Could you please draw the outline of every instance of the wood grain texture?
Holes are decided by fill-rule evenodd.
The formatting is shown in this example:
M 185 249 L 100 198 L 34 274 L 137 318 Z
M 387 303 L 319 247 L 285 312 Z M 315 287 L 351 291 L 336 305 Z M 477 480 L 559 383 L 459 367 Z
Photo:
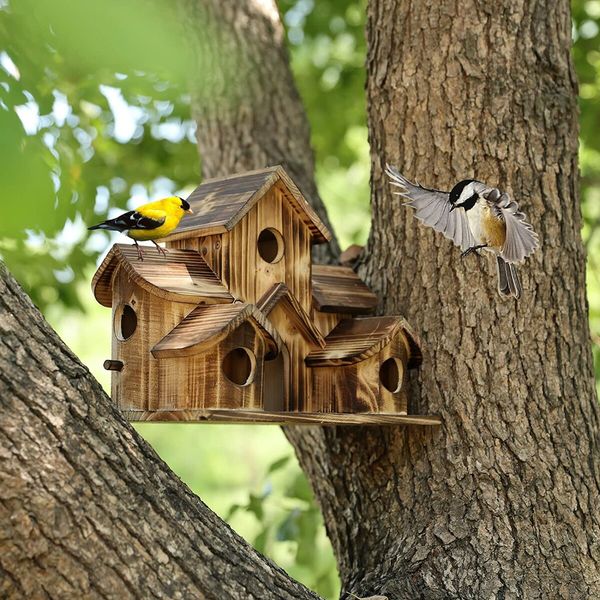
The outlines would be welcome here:
M 315 308 L 322 312 L 346 313 L 351 314 L 363 314 L 373 312 L 378 304 L 378 298 L 351 268 L 342 266 L 324 265 L 313 265 L 312 274 L 312 291 Z
M 263 336 L 270 354 L 275 355 L 279 352 L 279 347 L 281 343 L 280 337 L 260 311 L 252 305 L 243 303 L 236 303 L 227 305 L 198 306 L 190 313 L 171 331 L 150 350 L 155 358 L 180 357 L 189 356 L 203 352 L 209 351 L 212 346 L 227 337 L 245 321 L 252 319 Z
M 121 275 L 129 278 L 142 288 L 156 296 L 174 302 L 191 302 L 208 304 L 233 302 L 233 298 L 198 252 L 187 250 L 168 250 L 166 258 L 154 248 L 144 248 L 144 261 L 139 260 L 134 245 L 115 244 L 111 249 L 98 269 L 92 281 L 92 288 L 97 301 L 104 306 L 112 307 L 112 289 L 113 277 L 117 268 L 121 268 Z
M 405 334 L 406 321 L 401 317 L 383 316 L 381 317 L 367 317 L 342 320 L 330 333 L 325 340 L 326 344 L 325 348 L 313 351 L 306 359 L 306 363 L 310 366 L 336 366 L 353 364 L 364 360 L 379 352 L 395 338 L 401 339 L 404 345 L 403 357 L 406 362 L 410 359 L 412 347 Z
M 112 373 L 112 397 L 118 406 L 125 408 L 142 407 L 153 409 L 158 406 L 158 364 L 149 350 L 174 328 L 191 312 L 198 306 L 194 303 L 169 302 L 144 288 L 126 274 L 121 277 L 122 264 L 117 268 L 113 281 L 112 339 L 112 360 L 123 362 L 122 371 Z M 121 318 L 125 307 L 130 307 L 136 317 L 135 327 L 127 339 L 123 337 L 121 330 Z
M 239 408 L 250 409 L 263 409 L 264 376 L 265 366 L 271 351 L 264 333 L 254 319 L 249 319 L 242 323 L 208 351 L 184 357 L 179 356 L 160 358 L 156 361 L 157 379 L 157 410 L 187 410 L 220 408 L 233 409 Z M 226 374 L 225 363 L 231 353 L 237 353 L 241 348 L 250 353 L 251 359 L 251 368 L 243 376 L 244 382 L 230 380 Z M 284 373 L 272 369 L 269 374 L 277 380 L 284 380 Z M 283 398 L 271 400 L 278 409 L 282 409 Z
M 226 177 L 206 180 L 187 198 L 194 212 L 191 216 L 184 219 L 176 230 L 164 240 L 169 241 L 221 233 L 232 230 L 239 222 L 263 197 L 277 182 L 284 187 L 286 200 L 299 219 L 303 221 L 310 231 L 312 243 L 322 243 L 331 239 L 331 234 L 282 167 L 276 166 L 263 169 L 237 174 Z
M 325 342 L 321 333 L 312 321 L 310 317 L 284 283 L 277 283 L 257 302 L 257 308 L 268 317 L 277 305 L 281 305 L 284 309 L 287 317 L 299 333 L 316 346 L 325 347 Z
M 339 413 L 313 413 L 307 412 L 299 413 L 275 411 L 236 409 L 229 410 L 213 409 L 203 410 L 161 411 L 146 411 L 126 410 L 122 412 L 129 421 L 175 422 L 179 421 L 186 422 L 245 423 L 287 425 L 316 425 L 331 426 L 346 425 L 351 426 L 374 425 L 414 425 L 437 426 L 441 424 L 439 418 L 432 416 L 406 415 L 379 413 L 363 413 L 359 414 Z

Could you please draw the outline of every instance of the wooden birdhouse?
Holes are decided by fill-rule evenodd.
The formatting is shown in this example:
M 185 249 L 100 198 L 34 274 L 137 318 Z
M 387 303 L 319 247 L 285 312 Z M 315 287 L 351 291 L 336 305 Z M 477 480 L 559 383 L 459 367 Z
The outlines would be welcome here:
M 167 239 L 167 257 L 147 248 L 141 261 L 132 245 L 114 245 L 92 280 L 95 297 L 102 305 L 113 308 L 113 355 L 104 365 L 112 371 L 112 398 L 130 420 L 162 420 L 346 424 L 379 423 L 439 424 L 437 418 L 407 415 L 406 370 L 421 365 L 420 343 L 400 316 L 364 316 L 373 312 L 379 301 L 350 267 L 312 265 L 311 246 L 331 239 L 329 232 L 281 166 L 203 182 L 187 199 L 194 210 Z

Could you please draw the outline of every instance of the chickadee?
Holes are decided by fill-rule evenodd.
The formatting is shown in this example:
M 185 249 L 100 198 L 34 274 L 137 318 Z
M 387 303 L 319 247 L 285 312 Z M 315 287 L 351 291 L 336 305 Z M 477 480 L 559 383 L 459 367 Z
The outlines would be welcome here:
M 387 165 L 386 172 L 394 186 L 400 188 L 400 192 L 393 192 L 408 200 L 407 205 L 415 209 L 415 217 L 427 225 L 440 232 L 462 249 L 462 257 L 483 248 L 496 256 L 498 279 L 498 290 L 502 296 L 514 296 L 517 300 L 521 295 L 522 289 L 515 265 L 522 262 L 537 249 L 539 244 L 537 235 L 526 220 L 517 203 L 505 193 L 476 180 L 464 180 L 456 184 L 450 192 L 428 189 L 409 181 L 392 166 Z

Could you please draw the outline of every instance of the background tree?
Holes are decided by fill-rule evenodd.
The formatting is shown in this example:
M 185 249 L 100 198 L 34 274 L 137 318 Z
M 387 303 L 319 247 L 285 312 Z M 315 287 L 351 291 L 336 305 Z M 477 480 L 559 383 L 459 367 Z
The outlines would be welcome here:
M 288 431 L 319 498 L 336 552 L 345 589 L 359 593 L 386 593 L 393 597 L 479 597 L 483 595 L 532 596 L 545 586 L 564 595 L 593 593 L 598 525 L 592 508 L 597 500 L 593 446 L 597 435 L 597 411 L 591 383 L 576 202 L 573 78 L 568 61 L 569 8 L 563 1 L 550 12 L 535 4 L 491 12 L 473 3 L 468 26 L 452 7 L 424 6 L 407 13 L 394 2 L 374 2 L 370 5 L 368 75 L 370 136 L 373 153 L 373 229 L 363 271 L 386 299 L 385 310 L 405 312 L 423 333 L 430 354 L 422 377 L 420 409 L 442 412 L 446 426 L 440 436 L 405 430 L 292 430 Z M 447 184 L 469 171 L 521 192 L 533 222 L 540 225 L 543 240 L 560 240 L 560 244 L 544 243 L 543 253 L 530 263 L 529 295 L 518 311 L 495 297 L 485 261 L 460 263 L 445 242 L 422 230 L 392 200 L 380 174 L 384 160 L 399 161 L 412 175 L 426 171 L 432 183 Z M 205 174 L 239 165 L 251 167 L 266 157 L 288 161 L 305 189 L 312 189 L 312 162 L 301 110 L 285 67 L 281 25 L 266 3 L 249 21 L 241 8 L 226 8 L 201 4 L 199 25 L 228 39 L 243 38 L 246 54 L 239 59 L 253 65 L 269 99 L 269 73 L 281 73 L 283 82 L 271 83 L 290 103 L 274 99 L 269 111 L 260 112 L 251 89 L 244 107 L 244 122 L 263 122 L 271 127 L 250 129 L 247 137 L 232 136 L 225 126 L 221 147 L 204 147 Z M 219 96 L 212 90 L 195 96 L 199 140 L 219 138 L 219 127 L 231 117 L 217 112 L 211 122 L 211 99 Z M 588 66 L 598 63 L 588 42 L 595 38 L 593 2 L 578 5 L 579 59 Z M 309 22 L 321 10 L 299 2 L 289 8 L 290 37 L 307 30 L 307 47 L 312 43 Z M 567 281 L 563 288 L 552 286 L 547 274 L 564 270 Z M 291 111 L 301 135 L 289 140 L 286 111 Z M 587 100 L 595 98 L 593 70 L 585 69 Z M 265 151 L 280 126 L 285 147 Z M 520 335 L 509 352 L 505 341 L 514 330 Z M 328 28 L 342 27 L 333 8 Z M 592 165 L 595 155 L 591 144 L 583 149 Z M 545 319 L 552 320 L 556 328 L 549 332 Z

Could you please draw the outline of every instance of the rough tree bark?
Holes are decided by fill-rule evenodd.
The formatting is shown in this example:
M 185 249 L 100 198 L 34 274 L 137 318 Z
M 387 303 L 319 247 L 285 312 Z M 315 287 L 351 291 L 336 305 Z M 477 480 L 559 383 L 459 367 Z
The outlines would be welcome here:
M 46 598 L 252 598 L 258 600 L 269 598 L 318 598 L 256 552 L 207 508 L 174 474 L 118 412 L 94 378 L 61 341 L 0 262 L 0 530 L 0 598 Z
M 444 427 L 436 434 L 415 429 L 287 429 L 320 503 L 339 564 L 343 589 L 361 595 L 384 594 L 392 598 L 582 598 L 599 596 L 598 439 L 599 421 L 590 350 L 577 188 L 576 82 L 570 59 L 570 14 L 567 0 L 486 3 L 482 1 L 404 3 L 399 0 L 372 0 L 369 4 L 368 49 L 369 126 L 373 160 L 373 228 L 362 273 L 383 298 L 382 311 L 405 314 L 426 342 L 426 360 L 419 382 L 413 386 L 414 409 L 443 415 Z M 449 242 L 422 228 L 390 192 L 381 172 L 385 161 L 397 164 L 406 174 L 443 188 L 471 174 L 514 193 L 541 234 L 542 249 L 522 271 L 526 293 L 519 305 L 497 297 L 492 265 L 484 258 L 463 260 Z M 290 131 L 287 117 L 297 95 L 289 86 L 275 94 L 254 95 L 233 125 L 229 115 L 201 112 L 197 134 L 207 176 L 284 160 L 297 165 L 294 174 L 307 190 L 313 167 L 304 127 Z M 239 41 L 249 54 L 266 46 L 247 43 L 257 30 L 270 47 L 281 45 L 281 28 L 274 20 L 264 29 L 241 19 L 246 27 Z M 253 58 L 257 80 L 265 81 L 280 68 Z M 223 10 L 219 18 L 236 32 L 243 9 Z

